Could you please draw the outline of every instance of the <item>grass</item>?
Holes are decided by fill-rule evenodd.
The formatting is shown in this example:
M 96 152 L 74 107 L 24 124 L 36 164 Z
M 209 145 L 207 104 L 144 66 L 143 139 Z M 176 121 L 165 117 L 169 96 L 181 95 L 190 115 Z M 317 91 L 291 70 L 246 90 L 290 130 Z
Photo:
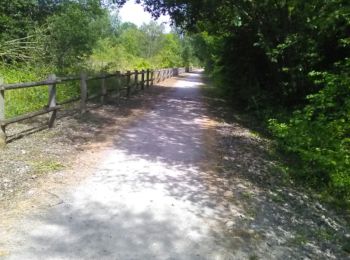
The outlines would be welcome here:
M 66 167 L 63 164 L 57 161 L 51 160 L 43 160 L 41 161 L 37 161 L 32 163 L 33 168 L 36 173 L 41 174 L 48 172 L 51 172 L 61 170 Z
M 48 86 L 40 86 L 38 87 L 34 87 L 22 89 L 11 90 L 5 91 L 5 114 L 6 118 L 11 118 L 42 109 L 48 105 L 48 101 L 49 95 L 48 90 Z M 16 83 L 31 82 L 43 80 L 53 71 L 52 68 L 45 68 L 41 67 L 35 68 L 30 66 L 12 67 L 0 66 L 0 77 L 2 77 L 5 83 Z M 68 82 L 61 84 L 57 84 L 57 102 L 59 103 L 70 99 L 80 97 L 80 84 L 79 79 L 75 81 Z M 88 80 L 88 87 L 89 95 L 100 94 L 101 92 L 101 80 Z M 115 78 L 109 78 L 105 80 L 108 91 L 116 90 L 120 90 L 124 80 L 118 80 Z M 89 74 L 94 74 L 94 72 L 90 72 Z

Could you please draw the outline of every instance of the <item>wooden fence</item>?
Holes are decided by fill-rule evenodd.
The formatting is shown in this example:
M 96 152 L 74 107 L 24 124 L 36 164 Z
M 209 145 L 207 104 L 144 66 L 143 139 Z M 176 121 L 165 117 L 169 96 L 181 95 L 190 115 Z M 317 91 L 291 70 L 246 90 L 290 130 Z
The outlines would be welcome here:
M 15 123 L 38 116 L 49 113 L 48 127 L 52 129 L 57 115 L 57 111 L 62 108 L 62 105 L 80 101 L 80 112 L 84 114 L 87 110 L 87 101 L 96 98 L 100 98 L 102 104 L 104 103 L 109 93 L 106 84 L 106 79 L 113 78 L 119 79 L 124 79 L 124 86 L 119 90 L 124 90 L 126 98 L 129 98 L 133 90 L 139 88 L 142 90 L 155 84 L 171 77 L 176 76 L 185 72 L 185 68 L 172 68 L 168 69 L 150 70 L 150 69 L 139 71 L 128 71 L 124 73 L 118 71 L 115 73 L 90 76 L 82 72 L 80 76 L 66 77 L 56 77 L 56 75 L 52 74 L 45 80 L 37 82 L 33 82 L 9 84 L 4 84 L 2 79 L 0 77 L 0 147 L 4 147 L 6 144 L 7 135 L 6 134 L 6 126 Z M 5 118 L 5 91 L 12 90 L 35 87 L 38 86 L 48 86 L 48 101 L 47 106 L 40 110 L 11 118 Z M 80 81 L 80 97 L 77 97 L 58 103 L 56 97 L 56 91 L 57 85 L 76 81 Z M 90 95 L 88 83 L 91 80 L 100 80 L 100 91 L 98 94 Z

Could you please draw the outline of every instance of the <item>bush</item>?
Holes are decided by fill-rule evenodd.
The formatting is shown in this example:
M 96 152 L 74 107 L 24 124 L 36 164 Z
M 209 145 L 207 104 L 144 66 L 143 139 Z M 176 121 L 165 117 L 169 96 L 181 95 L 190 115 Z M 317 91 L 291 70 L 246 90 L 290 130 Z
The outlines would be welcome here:
M 337 64 L 337 72 L 333 73 L 325 72 L 313 72 L 309 74 L 315 83 L 323 86 L 322 90 L 317 93 L 307 97 L 309 104 L 302 109 L 295 111 L 289 122 L 279 122 L 274 119 L 270 119 L 270 128 L 277 138 L 281 147 L 287 152 L 296 154 L 300 160 L 300 176 L 308 181 L 315 186 L 322 187 L 328 190 L 339 199 L 350 200 L 350 77 L 349 73 L 350 65 L 350 61 L 348 58 L 345 62 Z

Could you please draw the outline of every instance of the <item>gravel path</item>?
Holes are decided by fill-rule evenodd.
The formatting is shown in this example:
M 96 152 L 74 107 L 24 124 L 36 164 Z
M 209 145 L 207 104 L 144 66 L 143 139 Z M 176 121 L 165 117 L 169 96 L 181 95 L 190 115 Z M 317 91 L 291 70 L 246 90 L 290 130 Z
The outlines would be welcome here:
M 152 109 L 119 135 L 108 148 L 99 152 L 100 162 L 88 167 L 94 172 L 78 185 L 59 190 L 49 191 L 52 202 L 42 210 L 36 210 L 19 220 L 12 230 L 3 254 L 4 259 L 280 259 L 321 259 L 346 257 L 346 253 L 334 246 L 327 248 L 333 242 L 326 243 L 310 239 L 307 233 L 298 238 L 297 230 L 313 226 L 315 219 L 323 219 L 321 226 L 333 225 L 342 232 L 341 225 L 331 221 L 322 206 L 310 208 L 304 195 L 302 205 L 310 210 L 294 212 L 297 204 L 291 201 L 300 195 L 292 190 L 286 191 L 262 185 L 260 178 L 266 179 L 265 173 L 271 163 L 263 158 L 264 142 L 239 125 L 212 121 L 199 88 L 202 83 L 200 73 L 191 73 L 179 78 Z M 318 209 L 320 216 L 309 217 L 304 214 L 316 214 Z M 287 194 L 288 199 L 281 198 L 280 193 Z M 230 170 L 225 169 L 225 164 L 230 164 Z
M 219 231 L 218 220 L 225 214 L 225 210 L 217 202 L 213 192 L 205 182 L 206 174 L 202 168 L 202 162 L 205 158 L 204 147 L 204 121 L 205 107 L 201 104 L 198 86 L 200 82 L 198 74 L 193 74 L 176 82 L 175 88 L 169 92 L 166 98 L 133 126 L 124 132 L 113 148 L 105 152 L 103 161 L 97 165 L 92 176 L 75 188 L 57 195 L 60 202 L 48 210 L 30 216 L 22 221 L 13 239 L 8 259 L 169 259 L 220 258 L 230 255 L 231 249 Z

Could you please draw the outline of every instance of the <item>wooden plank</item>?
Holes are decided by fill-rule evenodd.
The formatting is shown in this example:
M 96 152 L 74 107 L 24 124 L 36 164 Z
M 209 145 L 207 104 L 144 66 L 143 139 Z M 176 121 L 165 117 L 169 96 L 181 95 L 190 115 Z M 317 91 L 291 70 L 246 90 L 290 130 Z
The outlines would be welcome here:
M 69 81 L 75 81 L 80 79 L 80 76 L 67 76 L 65 77 L 59 77 L 59 81 L 61 81 L 56 83 L 56 84 L 63 83 Z
M 10 90 L 24 88 L 34 87 L 39 86 L 50 85 L 54 84 L 61 83 L 61 80 L 57 79 L 55 81 L 47 80 L 37 82 L 21 83 L 10 84 L 2 85 L 0 86 L 0 90 Z
M 87 109 L 86 103 L 87 101 L 87 83 L 86 81 L 87 77 L 85 73 L 81 73 L 80 82 L 81 99 L 80 102 L 80 110 L 81 114 L 82 114 L 86 113 Z
M 23 121 L 27 119 L 28 119 L 45 114 L 46 114 L 55 110 L 57 110 L 61 108 L 62 107 L 58 105 L 58 106 L 50 108 L 46 108 L 42 110 L 30 113 L 16 117 L 9 119 L 7 119 L 1 122 L 2 127 L 3 126 L 6 126 L 11 124 Z
M 6 117 L 5 116 L 5 92 L 4 90 L 0 90 L 0 122 L 1 122 L 5 121 Z M 4 148 L 6 145 L 6 135 L 5 126 L 1 125 L 0 128 L 0 148 Z M 3 78 L 0 77 L 0 86 L 3 85 L 4 81 Z
M 49 90 L 48 88 L 49 93 L 48 108 L 52 108 L 56 107 L 56 84 L 51 84 L 53 85 L 49 85 Z M 57 111 L 55 108 L 50 114 L 48 124 L 49 128 L 53 128 L 57 113 Z M 48 80 L 55 81 L 56 77 L 56 75 L 55 74 L 51 74 L 50 76 L 49 74 Z
M 115 74 L 100 74 L 102 75 L 93 76 L 89 76 L 88 75 L 87 80 L 95 80 L 106 79 L 110 78 L 115 77 Z

